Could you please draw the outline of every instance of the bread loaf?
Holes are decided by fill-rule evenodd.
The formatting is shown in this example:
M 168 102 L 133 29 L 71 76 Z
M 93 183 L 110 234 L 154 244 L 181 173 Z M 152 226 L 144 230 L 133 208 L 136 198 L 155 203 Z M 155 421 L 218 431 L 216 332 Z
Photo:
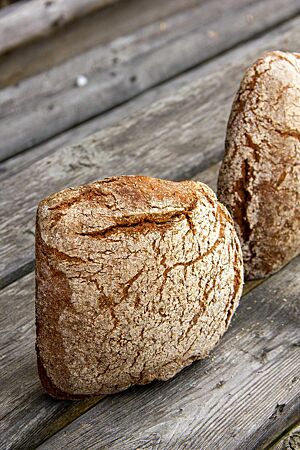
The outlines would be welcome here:
M 237 231 L 241 241 L 244 260 L 245 276 L 249 279 L 260 278 L 277 271 L 300 251 L 300 74 L 300 54 L 276 51 L 266 53 L 247 70 L 234 101 L 228 125 L 224 160 L 220 170 L 218 182 L 218 199 L 227 206 L 235 222 Z
M 38 367 L 42 384 L 49 393 L 57 398 L 74 399 L 90 395 L 117 392 L 135 384 L 144 384 L 156 379 L 167 380 L 193 361 L 207 356 L 227 328 L 242 291 L 243 268 L 239 243 L 229 214 L 206 185 L 192 181 L 174 182 L 138 176 L 124 176 L 64 190 L 49 197 L 39 204 L 37 215 L 36 242 L 36 310 Z

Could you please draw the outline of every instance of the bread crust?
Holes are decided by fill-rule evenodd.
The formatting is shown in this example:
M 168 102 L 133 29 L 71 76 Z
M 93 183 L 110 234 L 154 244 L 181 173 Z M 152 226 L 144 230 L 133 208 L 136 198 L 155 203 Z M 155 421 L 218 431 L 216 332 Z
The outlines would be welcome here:
M 38 366 L 41 382 L 49 394 L 57 398 L 73 399 L 122 391 L 134 384 L 144 384 L 156 379 L 167 380 L 193 361 L 206 356 L 228 327 L 231 317 L 238 304 L 242 289 L 243 272 L 241 251 L 232 220 L 226 210 L 207 186 L 196 182 L 174 182 L 139 176 L 126 176 L 113 178 L 57 193 L 42 201 L 38 207 L 36 233 L 36 309 Z
M 300 249 L 300 67 L 300 54 L 274 51 L 263 54 L 246 72 L 234 101 L 228 124 L 225 146 L 225 156 L 220 170 L 218 182 L 218 198 L 229 210 L 234 220 L 242 246 L 246 279 L 261 278 L 277 271 L 299 253 Z

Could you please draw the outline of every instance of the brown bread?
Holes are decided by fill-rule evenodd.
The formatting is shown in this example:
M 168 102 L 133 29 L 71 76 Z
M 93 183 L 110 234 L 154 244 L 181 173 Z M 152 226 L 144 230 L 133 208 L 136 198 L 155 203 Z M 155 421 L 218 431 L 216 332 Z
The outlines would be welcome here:
M 300 252 L 300 71 L 300 54 L 275 51 L 266 53 L 246 71 L 233 104 L 227 131 L 224 160 L 220 170 L 218 182 L 218 199 L 227 206 L 234 220 L 242 246 L 246 279 L 260 278 L 275 272 Z
M 242 291 L 243 268 L 240 246 L 229 214 L 206 185 L 192 181 L 174 182 L 139 176 L 125 176 L 97 182 L 73 189 L 67 189 L 51 196 L 40 203 L 37 214 L 36 255 L 36 301 L 37 349 L 40 378 L 46 390 L 55 397 L 75 399 L 86 396 L 121 391 L 132 385 L 148 383 L 155 379 L 167 380 L 193 361 L 207 356 L 227 328 Z

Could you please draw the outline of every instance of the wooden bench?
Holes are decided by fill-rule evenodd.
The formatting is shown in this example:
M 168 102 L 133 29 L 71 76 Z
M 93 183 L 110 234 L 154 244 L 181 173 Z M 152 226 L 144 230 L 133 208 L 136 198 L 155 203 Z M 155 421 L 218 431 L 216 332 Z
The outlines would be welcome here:
M 207 183 L 214 189 L 223 152 L 226 125 L 232 101 L 245 68 L 267 49 L 299 51 L 300 33 L 300 4 L 298 0 L 224 0 L 154 0 L 88 1 L 82 17 L 78 17 L 78 1 L 65 3 L 65 19 L 51 27 L 48 18 L 38 30 L 26 27 L 9 40 L 11 29 L 18 30 L 21 13 L 35 11 L 36 0 L 17 2 L 0 10 L 0 176 L 1 186 L 0 211 L 0 449 L 160 449 L 223 450 L 267 448 L 300 448 L 298 423 L 300 419 L 300 257 L 267 280 L 248 283 L 229 330 L 209 357 L 194 364 L 169 381 L 133 388 L 120 394 L 74 402 L 54 400 L 44 393 L 40 385 L 36 369 L 34 309 L 34 233 L 36 205 L 40 199 L 59 189 L 118 174 L 142 174 L 171 179 L 193 178 Z M 63 8 L 63 1 L 51 0 L 46 8 Z

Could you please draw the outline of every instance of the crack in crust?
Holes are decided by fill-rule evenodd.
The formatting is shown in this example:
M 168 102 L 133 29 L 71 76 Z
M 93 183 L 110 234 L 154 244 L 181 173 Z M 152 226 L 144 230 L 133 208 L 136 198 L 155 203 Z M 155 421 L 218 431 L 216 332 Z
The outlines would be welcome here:
M 43 201 L 38 211 L 38 223 L 42 237 L 37 243 L 37 257 L 43 254 L 48 267 L 53 267 L 70 290 L 63 300 L 56 289 L 54 299 L 51 272 L 44 266 L 38 269 L 37 277 L 43 280 L 43 296 L 37 293 L 38 325 L 37 345 L 42 383 L 49 393 L 62 399 L 64 391 L 67 398 L 116 392 L 135 384 L 144 384 L 156 379 L 166 380 L 196 359 L 205 357 L 217 342 L 228 326 L 241 294 L 242 284 L 242 266 L 241 253 L 231 218 L 207 186 L 194 182 L 168 182 L 140 177 L 119 177 L 102 186 L 101 182 L 96 183 L 97 195 L 86 198 L 85 193 L 94 191 L 87 186 L 75 190 L 77 198 L 74 202 L 74 190 L 59 193 Z M 59 339 L 59 356 L 67 368 L 63 375 L 59 369 L 55 370 L 56 353 L 51 344 L 52 335 Z M 115 199 L 107 206 L 99 192 L 108 186 L 110 191 L 105 198 Z M 52 219 L 60 211 L 59 204 L 63 205 L 64 212 L 54 226 Z M 56 312 L 54 317 L 48 306 L 48 292 Z
M 149 219 L 142 217 L 126 217 L 122 218 L 122 222 L 116 224 L 100 230 L 96 230 L 87 232 L 81 232 L 75 233 L 81 236 L 87 236 L 93 238 L 105 238 L 116 233 L 122 232 L 123 229 L 126 229 L 126 233 L 131 231 L 138 232 L 143 230 L 146 228 L 166 226 L 174 224 L 175 219 L 181 220 L 183 216 L 188 217 L 188 212 L 193 210 L 195 205 L 193 205 L 186 211 L 167 212 L 164 217 L 157 214 L 153 215 Z

